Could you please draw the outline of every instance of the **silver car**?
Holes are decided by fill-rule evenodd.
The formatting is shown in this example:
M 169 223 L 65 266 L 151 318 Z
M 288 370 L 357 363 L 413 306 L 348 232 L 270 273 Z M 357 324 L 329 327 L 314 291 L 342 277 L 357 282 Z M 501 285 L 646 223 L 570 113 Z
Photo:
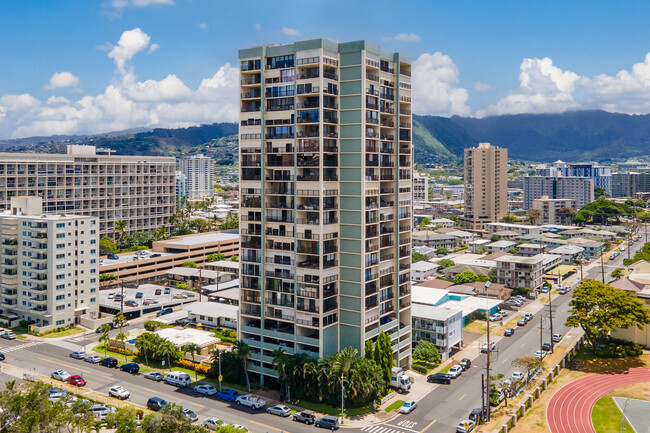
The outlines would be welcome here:
M 267 408 L 266 412 L 270 414 L 271 414 L 283 417 L 287 417 L 291 415 L 291 410 L 287 406 L 281 405 L 277 405 L 272 407 Z

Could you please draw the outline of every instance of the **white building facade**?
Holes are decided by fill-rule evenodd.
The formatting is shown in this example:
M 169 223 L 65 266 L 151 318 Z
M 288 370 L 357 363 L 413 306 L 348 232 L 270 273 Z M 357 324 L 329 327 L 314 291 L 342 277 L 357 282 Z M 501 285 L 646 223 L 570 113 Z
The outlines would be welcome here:
M 193 200 L 214 195 L 214 159 L 202 155 L 197 155 L 185 157 L 179 160 L 179 170 L 186 176 L 187 180 L 188 198 Z

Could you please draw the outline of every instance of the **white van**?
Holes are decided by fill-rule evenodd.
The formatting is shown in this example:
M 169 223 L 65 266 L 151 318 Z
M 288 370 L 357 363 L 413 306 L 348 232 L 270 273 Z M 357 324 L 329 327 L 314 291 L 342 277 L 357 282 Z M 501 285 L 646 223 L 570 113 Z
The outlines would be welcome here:
M 191 383 L 191 378 L 188 373 L 180 372 L 171 372 L 164 377 L 164 382 L 175 386 L 182 387 L 188 387 Z

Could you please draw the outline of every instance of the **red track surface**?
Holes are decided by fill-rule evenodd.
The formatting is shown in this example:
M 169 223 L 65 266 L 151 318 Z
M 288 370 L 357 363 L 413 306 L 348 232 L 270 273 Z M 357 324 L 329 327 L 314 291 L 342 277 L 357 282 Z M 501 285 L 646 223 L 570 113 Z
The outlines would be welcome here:
M 629 384 L 650 381 L 650 368 L 635 368 L 627 370 L 590 375 L 576 380 L 563 387 L 554 394 L 547 409 L 547 420 L 551 433 L 595 433 L 591 418 L 592 409 L 598 399 L 612 390 Z

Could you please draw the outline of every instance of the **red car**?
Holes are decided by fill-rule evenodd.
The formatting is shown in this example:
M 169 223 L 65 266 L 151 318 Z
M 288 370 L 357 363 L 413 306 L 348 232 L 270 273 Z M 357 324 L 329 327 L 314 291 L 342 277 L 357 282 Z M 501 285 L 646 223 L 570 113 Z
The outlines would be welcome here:
M 73 375 L 68 378 L 67 381 L 69 383 L 76 386 L 81 387 L 86 385 L 86 380 L 82 377 L 79 375 Z

